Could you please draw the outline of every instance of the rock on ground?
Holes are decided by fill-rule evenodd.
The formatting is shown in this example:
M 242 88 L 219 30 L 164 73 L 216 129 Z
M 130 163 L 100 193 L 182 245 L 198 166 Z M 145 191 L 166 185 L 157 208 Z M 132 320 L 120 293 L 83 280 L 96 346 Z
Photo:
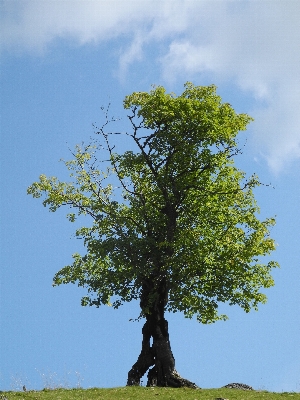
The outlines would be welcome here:
M 232 383 L 228 384 L 222 387 L 227 388 L 233 389 L 250 390 L 254 390 L 251 386 L 241 383 Z

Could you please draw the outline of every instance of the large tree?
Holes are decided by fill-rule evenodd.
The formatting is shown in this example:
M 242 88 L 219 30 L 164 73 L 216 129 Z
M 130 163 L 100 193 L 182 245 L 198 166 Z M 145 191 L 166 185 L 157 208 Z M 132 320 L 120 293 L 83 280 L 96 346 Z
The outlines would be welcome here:
M 96 139 L 86 147 L 77 145 L 73 160 L 65 162 L 72 178 L 70 182 L 63 182 L 43 175 L 28 188 L 28 193 L 36 197 L 44 196 L 43 204 L 54 211 L 64 205 L 71 207 L 73 211 L 67 215 L 72 222 L 81 214 L 92 218 L 92 225 L 77 229 L 76 235 L 84 239 L 86 254 L 74 254 L 72 264 L 61 269 L 54 277 L 54 284 L 75 283 L 87 289 L 87 296 L 82 298 L 82 305 L 99 305 L 110 304 L 115 308 L 134 299 L 139 299 L 141 310 L 140 318 L 144 318 L 142 346 L 140 355 L 128 374 L 128 385 L 138 385 L 142 376 L 148 371 L 148 385 L 169 386 L 196 386 L 176 373 L 175 362 L 170 345 L 166 311 L 181 312 L 188 318 L 196 317 L 200 323 L 211 323 L 228 317 L 218 313 L 219 302 L 239 306 L 247 312 L 267 300 L 261 290 L 274 284 L 269 271 L 278 264 L 272 260 L 264 264 L 261 258 L 275 249 L 274 241 L 269 236 L 269 228 L 275 223 L 272 218 L 261 221 L 257 216 L 259 211 L 252 190 L 261 184 L 255 174 L 247 179 L 245 174 L 234 165 L 233 158 L 240 152 L 236 138 L 239 132 L 244 130 L 252 118 L 245 114 L 237 114 L 228 102 L 223 104 L 214 86 L 202 87 L 187 83 L 182 95 L 167 94 L 163 87 L 155 87 L 149 92 L 135 92 L 124 99 L 124 107 L 129 110 L 130 131 L 125 133 L 131 150 L 118 154 L 115 149 L 114 134 L 107 131 L 110 121 L 107 113 L 103 127 L 98 129 Z

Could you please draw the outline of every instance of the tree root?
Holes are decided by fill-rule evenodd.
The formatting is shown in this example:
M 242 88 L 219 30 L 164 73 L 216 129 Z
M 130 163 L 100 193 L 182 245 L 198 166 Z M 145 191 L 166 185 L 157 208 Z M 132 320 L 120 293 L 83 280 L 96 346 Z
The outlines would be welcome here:
M 194 389 L 200 389 L 196 384 L 186 379 L 182 378 L 179 374 L 175 369 L 169 374 L 165 378 L 164 382 L 158 382 L 157 379 L 157 374 L 155 366 L 154 368 L 150 369 L 147 376 L 148 378 L 147 386 L 160 386 L 178 388 L 184 387 Z

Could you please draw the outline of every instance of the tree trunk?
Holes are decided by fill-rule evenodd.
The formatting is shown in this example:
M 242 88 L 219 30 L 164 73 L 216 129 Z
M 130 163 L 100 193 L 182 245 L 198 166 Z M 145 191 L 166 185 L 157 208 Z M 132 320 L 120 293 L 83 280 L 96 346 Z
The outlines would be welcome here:
M 127 386 L 140 385 L 140 380 L 149 368 L 147 386 L 176 387 L 184 387 L 197 388 L 197 385 L 181 377 L 175 369 L 175 360 L 170 345 L 168 329 L 168 323 L 164 316 L 164 311 L 166 300 L 165 291 L 160 289 L 156 300 L 146 315 L 146 321 L 142 330 L 143 337 L 142 344 L 142 349 L 137 361 L 132 367 L 128 374 Z M 145 305 L 145 295 L 150 293 L 148 284 L 144 289 L 141 301 L 141 306 Z M 152 336 L 153 344 L 149 343 Z
M 151 333 L 151 326 L 147 320 L 142 329 L 143 340 L 142 341 L 142 349 L 137 361 L 132 367 L 128 374 L 128 378 L 127 385 L 129 386 L 140 385 L 140 380 L 149 368 L 155 364 L 153 349 L 150 345 Z

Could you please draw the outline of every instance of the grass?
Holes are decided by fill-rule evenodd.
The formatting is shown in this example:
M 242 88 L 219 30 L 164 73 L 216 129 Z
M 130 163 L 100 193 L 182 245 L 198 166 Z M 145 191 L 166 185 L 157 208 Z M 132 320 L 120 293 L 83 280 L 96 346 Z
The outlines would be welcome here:
M 69 400 L 73 399 L 84 400 L 151 400 L 159 399 L 164 400 L 213 400 L 217 399 L 240 400 L 255 400 L 259 399 L 268 400 L 300 399 L 300 393 L 289 393 L 285 392 L 281 393 L 275 393 L 264 391 L 247 391 L 232 389 L 201 389 L 197 390 L 189 389 L 181 389 L 150 387 L 118 387 L 120 388 L 102 389 L 95 388 L 89 389 L 45 389 L 41 391 L 15 392 L 0 392 L 0 400 L 14 400 Z

